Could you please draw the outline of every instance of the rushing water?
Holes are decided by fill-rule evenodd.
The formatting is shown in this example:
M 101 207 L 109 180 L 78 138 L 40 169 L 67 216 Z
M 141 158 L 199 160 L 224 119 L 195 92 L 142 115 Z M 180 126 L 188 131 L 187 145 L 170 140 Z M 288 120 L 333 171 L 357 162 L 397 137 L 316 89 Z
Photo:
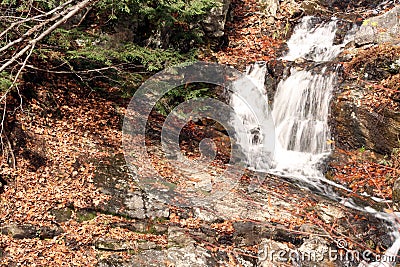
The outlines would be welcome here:
M 341 51 L 344 46 L 351 40 L 352 36 L 348 34 L 342 44 L 334 45 L 334 42 L 336 34 L 338 20 L 332 19 L 329 23 L 318 21 L 321 19 L 310 16 L 307 16 L 302 19 L 301 23 L 296 26 L 293 34 L 287 44 L 290 51 L 282 58 L 285 60 L 295 60 L 299 58 L 303 58 L 315 61 L 328 61 L 334 59 Z
M 262 63 L 257 63 L 246 71 L 247 77 L 257 86 L 243 86 L 240 82 L 235 84 L 231 98 L 231 105 L 238 115 L 232 123 L 234 127 L 241 123 L 245 125 L 246 132 L 237 133 L 237 140 L 245 155 L 248 167 L 253 170 L 264 171 L 294 179 L 349 207 L 369 212 L 393 224 L 393 234 L 396 239 L 392 247 L 387 250 L 386 255 L 396 255 L 400 247 L 399 235 L 394 217 L 385 213 L 378 212 L 370 207 L 357 206 L 353 201 L 336 194 L 332 188 L 337 187 L 342 187 L 326 179 L 318 168 L 318 164 L 331 152 L 330 131 L 328 123 L 329 107 L 333 89 L 336 85 L 337 70 L 329 66 L 325 63 L 332 60 L 341 52 L 343 48 L 352 38 L 351 33 L 346 36 L 342 44 L 334 45 L 338 22 L 335 18 L 328 22 L 324 22 L 315 17 L 304 17 L 299 25 L 295 27 L 294 32 L 288 43 L 289 51 L 282 59 L 292 61 L 302 58 L 308 61 L 309 68 L 305 69 L 293 67 L 288 70 L 289 75 L 279 82 L 273 101 L 272 113 L 269 112 L 267 95 L 264 85 L 266 66 Z M 271 115 L 275 125 L 275 139 L 271 140 L 272 135 L 268 135 L 271 131 Z M 240 92 L 240 96 L 249 96 L 242 102 L 235 93 Z M 389 266 L 382 262 L 369 266 Z M 275 147 L 274 156 L 270 150 Z M 246 100 L 251 109 L 245 105 Z
M 274 127 L 271 113 L 269 112 L 268 99 L 264 86 L 264 80 L 266 73 L 266 67 L 264 62 L 259 62 L 247 68 L 246 77 L 236 82 L 232 89 L 232 94 L 230 98 L 231 105 L 237 114 L 231 122 L 232 126 L 236 129 L 244 129 L 245 131 L 236 130 L 236 137 L 250 169 L 259 170 L 263 170 L 268 169 L 272 162 L 274 146 L 274 133 L 270 130 Z M 241 125 L 244 127 L 239 127 Z
M 336 78 L 336 73 L 331 71 L 324 67 L 320 73 L 314 73 L 310 71 L 291 69 L 291 75 L 279 83 L 274 100 L 272 115 L 275 123 L 277 139 L 275 162 L 274 171 L 279 172 L 284 175 L 294 175 L 304 177 L 310 177 L 321 176 L 316 166 L 319 161 L 330 152 L 331 147 L 329 143 L 330 135 L 328 123 L 329 104 L 333 88 Z
M 271 115 L 268 110 L 268 101 L 264 85 L 266 66 L 259 62 L 247 69 L 247 76 L 256 86 L 242 86 L 239 82 L 235 85 L 233 91 L 241 91 L 241 96 L 249 96 L 246 103 L 253 109 L 254 117 L 234 93 L 231 98 L 231 105 L 239 115 L 233 120 L 233 125 L 243 124 L 247 125 L 247 132 L 237 134 L 238 141 L 246 157 L 249 168 L 263 172 L 272 166 L 269 172 L 281 175 L 303 179 L 317 187 L 321 188 L 320 179 L 322 175 L 317 167 L 322 158 L 329 154 L 331 148 L 329 140 L 330 134 L 328 123 L 329 105 L 331 94 L 336 82 L 336 71 L 324 66 L 317 71 L 312 69 L 308 70 L 299 70 L 294 67 L 289 70 L 290 75 L 278 84 Z M 321 22 L 316 18 L 307 16 L 294 30 L 293 36 L 288 42 L 289 51 L 283 60 L 295 60 L 300 57 L 317 62 L 330 60 L 336 57 L 340 52 L 345 43 L 333 46 L 336 30 L 337 19 L 326 23 Z M 270 114 L 274 122 L 276 139 L 266 138 L 271 129 Z M 269 151 L 273 145 L 275 153 L 272 165 L 270 156 L 265 156 L 265 147 Z M 345 38 L 345 42 L 349 42 L 349 38 Z
M 329 143 L 330 133 L 328 123 L 329 105 L 337 74 L 333 71 L 324 66 L 320 71 L 306 70 L 298 70 L 293 67 L 290 71 L 290 75 L 280 82 L 275 95 L 272 115 L 275 123 L 277 136 L 277 144 L 274 171 L 283 175 L 300 177 L 315 183 L 315 177 L 322 177 L 316 165 L 332 150 Z M 335 39 L 337 20 L 333 20 L 327 23 L 317 22 L 315 18 L 308 16 L 294 29 L 294 33 L 288 42 L 289 52 L 283 59 L 288 60 L 295 60 L 300 57 L 317 62 L 332 60 L 338 55 L 345 44 L 333 45 Z

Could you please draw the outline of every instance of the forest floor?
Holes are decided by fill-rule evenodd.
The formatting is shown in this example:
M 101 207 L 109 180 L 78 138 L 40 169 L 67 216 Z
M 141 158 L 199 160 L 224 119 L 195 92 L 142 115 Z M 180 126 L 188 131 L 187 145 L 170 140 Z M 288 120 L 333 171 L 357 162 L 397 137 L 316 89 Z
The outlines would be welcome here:
M 255 261 L 262 237 L 273 239 L 293 248 L 314 235 L 334 240 L 345 238 L 351 247 L 366 247 L 364 240 L 374 240 L 373 250 L 382 251 L 388 246 L 385 229 L 373 227 L 380 222 L 366 214 L 357 214 L 317 195 L 309 194 L 286 181 L 272 176 L 267 177 L 255 192 L 247 192 L 252 173 L 246 173 L 239 182 L 238 187 L 223 198 L 211 213 L 206 209 L 196 214 L 195 210 L 167 206 L 167 215 L 141 216 L 140 211 L 133 209 L 136 214 L 126 213 L 126 208 L 133 208 L 129 205 L 114 209 L 115 195 L 123 191 L 127 198 L 135 192 L 138 184 L 125 173 L 121 176 L 112 169 L 116 163 L 114 159 L 122 156 L 122 122 L 128 100 L 117 96 L 113 88 L 98 92 L 83 89 L 77 84 L 72 83 L 62 86 L 45 82 L 34 87 L 36 94 L 32 99 L 24 103 L 24 110 L 18 110 L 13 134 L 17 135 L 16 142 L 25 144 L 15 154 L 18 158 L 16 170 L 3 165 L 2 174 L 9 181 L 0 199 L 1 233 L 0 238 L 1 266 L 93 266 L 116 255 L 121 262 L 133 260 L 141 250 L 147 251 L 149 244 L 151 251 L 170 249 L 174 226 L 183 229 L 188 236 L 219 261 L 223 260 L 231 266 L 239 266 L 238 260 L 242 257 Z M 165 177 L 172 179 L 190 179 L 190 172 L 172 170 L 158 154 L 153 153 L 154 164 Z M 195 126 L 186 130 L 192 137 L 201 139 L 204 129 Z M 223 157 L 214 166 L 214 172 L 223 171 Z M 102 181 L 98 174 L 104 169 L 111 173 Z M 150 120 L 154 123 L 154 132 L 161 117 L 157 115 Z M 143 165 L 141 169 L 145 173 L 148 168 Z M 191 156 L 195 157 L 197 152 L 193 151 Z M 332 228 L 332 222 L 338 227 Z M 151 152 L 153 146 L 149 143 Z
M 27 82 L 21 92 L 23 103 L 15 112 L 15 121 L 8 122 L 11 127 L 10 138 L 12 145 L 19 148 L 13 152 L 16 159 L 16 168 L 10 168 L 3 157 L 1 175 L 8 183 L 0 197 L 0 266 L 95 266 L 98 261 L 115 252 L 105 249 L 99 251 L 98 238 L 117 240 L 151 241 L 155 247 L 168 248 L 168 235 L 146 229 L 142 231 L 133 231 L 120 225 L 135 223 L 139 220 L 106 212 L 102 208 L 112 197 L 98 186 L 96 180 L 97 169 L 107 159 L 122 155 L 122 122 L 129 100 L 120 96 L 117 88 L 104 86 L 103 91 L 82 90 L 82 85 L 66 78 L 43 83 Z M 280 239 L 290 239 L 287 244 L 299 242 L 308 234 L 303 226 L 316 227 L 331 239 L 351 235 L 333 227 L 340 222 L 322 217 L 322 211 L 327 207 L 316 208 L 321 199 L 317 196 L 313 199 L 305 197 L 305 193 L 295 191 L 287 182 L 270 178 L 271 185 L 264 185 L 269 196 L 261 203 L 240 192 L 229 200 L 240 199 L 248 206 L 265 213 L 274 212 L 278 215 L 264 222 L 252 221 L 267 228 L 283 230 L 293 234 Z M 213 55 L 218 62 L 242 65 L 254 61 L 276 58 L 276 49 L 280 44 L 279 38 L 274 38 L 264 32 L 268 26 L 266 21 L 255 23 L 258 19 L 255 1 L 249 0 L 242 7 L 234 0 L 236 19 L 227 25 L 230 43 L 227 48 Z M 169 216 L 160 225 L 175 225 L 189 230 L 206 228 L 214 231 L 216 244 L 202 239 L 199 244 L 214 253 L 221 251 L 226 252 L 227 260 L 233 266 L 240 266 L 235 258 L 234 244 L 224 241 L 227 236 L 233 236 L 239 222 L 248 223 L 250 218 L 239 218 L 210 223 L 204 222 L 192 214 L 181 216 L 179 209 L 170 207 Z M 335 170 L 343 175 L 338 177 L 350 184 L 365 186 L 366 180 L 370 186 L 375 186 L 383 198 L 391 198 L 390 191 L 383 178 L 390 169 L 380 164 L 362 159 L 362 165 L 359 157 L 349 157 L 354 160 Z M 349 227 L 353 225 L 358 233 L 368 226 L 368 234 L 378 236 L 383 234 L 363 216 L 349 214 L 343 223 Z M 274 205 L 274 199 L 290 200 L 291 205 L 284 209 Z M 134 256 L 131 250 L 124 248 L 117 254 L 126 260 Z M 256 252 L 256 245 L 246 244 L 246 253 Z M 361 235 L 352 237 L 355 244 L 365 243 Z M 375 244 L 374 250 L 384 251 L 385 245 Z M 241 182 L 247 185 L 249 177 L 244 176 Z M 160 166 L 167 173 L 174 175 L 164 166 Z M 198 135 L 199 130 L 194 129 L 191 135 Z M 216 170 L 223 170 L 222 166 L 216 164 Z M 63 211 L 62 218 L 58 217 L 59 211 Z M 254 254 L 248 254 L 248 258 L 255 258 Z M 155 154 L 155 162 L 161 162 Z

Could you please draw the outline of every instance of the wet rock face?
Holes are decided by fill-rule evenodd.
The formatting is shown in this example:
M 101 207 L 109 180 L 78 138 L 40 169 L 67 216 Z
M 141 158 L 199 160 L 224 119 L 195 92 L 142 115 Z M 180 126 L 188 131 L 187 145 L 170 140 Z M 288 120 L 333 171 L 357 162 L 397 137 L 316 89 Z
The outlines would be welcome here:
M 340 148 L 351 150 L 363 147 L 384 155 L 390 155 L 393 149 L 399 146 L 398 137 L 400 130 L 400 112 L 398 108 L 398 98 L 396 94 L 390 93 L 397 91 L 399 70 L 396 63 L 399 56 L 399 50 L 396 44 L 399 40 L 400 28 L 399 20 L 400 8 L 396 7 L 383 15 L 366 20 L 356 34 L 355 41 L 356 45 L 379 44 L 374 46 L 355 48 L 350 46 L 343 54 L 342 61 L 347 61 L 345 74 L 343 78 L 343 82 L 338 91 L 334 94 L 331 104 L 331 129 L 336 145 Z
M 332 134 L 339 148 L 348 149 L 357 149 L 364 147 L 380 154 L 390 155 L 393 149 L 399 146 L 398 137 L 400 130 L 400 113 L 398 107 L 397 95 L 389 93 L 397 90 L 396 85 L 399 71 L 397 67 L 398 51 L 398 44 L 400 44 L 400 5 L 381 15 L 365 20 L 358 30 L 355 35 L 355 46 L 364 46 L 359 48 L 350 47 L 343 53 L 346 57 L 339 58 L 343 61 L 348 61 L 343 83 L 333 97 L 331 104 L 331 124 Z M 379 88 L 384 88 L 385 93 L 379 92 Z M 379 98 L 374 98 L 374 95 L 379 95 Z M 376 99 L 371 101 L 367 99 Z
M 400 131 L 400 113 L 384 107 L 376 111 L 372 111 L 360 103 L 363 92 L 360 88 L 354 88 L 349 91 L 347 90 L 343 92 L 336 94 L 332 101 L 331 110 L 332 133 L 339 148 L 350 149 L 357 149 L 365 147 L 381 154 L 390 154 L 393 149 L 398 146 L 398 134 Z
M 271 61 L 267 62 L 267 74 L 265 77 L 265 86 L 270 104 L 274 101 L 273 100 L 279 81 L 285 76 L 286 63 L 285 63 L 281 60 L 273 60 L 275 61 Z
M 335 36 L 334 43 L 332 44 L 337 45 L 339 45 L 343 43 L 347 34 L 353 29 L 354 25 L 354 24 L 348 21 L 343 20 L 339 20 L 337 24 L 338 29 L 337 30 Z
M 386 13 L 382 15 L 365 20 L 361 26 L 355 37 L 355 41 L 356 45 L 360 46 L 370 44 L 388 43 L 400 44 L 400 37 L 399 39 L 400 32 L 400 5 L 392 9 Z
M 398 179 L 394 184 L 392 191 L 392 196 L 394 204 L 398 207 L 399 207 L 400 201 L 400 179 Z

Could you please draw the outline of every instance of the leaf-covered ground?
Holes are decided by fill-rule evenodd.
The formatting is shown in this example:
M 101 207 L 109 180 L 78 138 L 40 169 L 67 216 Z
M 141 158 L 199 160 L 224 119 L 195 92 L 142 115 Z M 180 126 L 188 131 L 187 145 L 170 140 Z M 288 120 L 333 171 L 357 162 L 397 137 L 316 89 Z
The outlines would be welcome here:
M 357 106 L 366 110 L 380 122 L 385 121 L 385 116 L 388 112 L 396 114 L 400 111 L 400 104 L 399 100 L 400 92 L 400 85 L 399 67 L 396 63 L 400 56 L 400 47 L 387 43 L 368 47 L 354 48 L 344 52 L 344 56 L 348 58 L 343 61 L 345 82 L 342 87 L 343 91 L 337 100 L 342 101 L 354 97 L 355 94 L 359 94 Z M 340 160 L 332 162 L 333 171 L 330 175 L 332 179 L 345 185 L 359 194 L 364 193 L 380 198 L 388 200 L 392 200 L 392 190 L 395 182 L 398 178 L 400 173 L 399 154 L 400 142 L 397 142 L 397 147 L 383 155 L 378 154 L 368 150 L 364 146 L 356 150 L 348 151 L 337 149 L 335 153 L 339 155 Z
M 134 232 L 122 227 L 111 226 L 131 221 L 127 218 L 96 212 L 96 216 L 87 220 L 80 215 L 81 210 L 95 210 L 111 197 L 102 193 L 94 184 L 95 166 L 94 162 L 122 153 L 121 140 L 122 121 L 127 103 L 127 99 L 112 97 L 115 93 L 115 88 L 104 87 L 104 92 L 92 91 L 66 79 L 54 80 L 54 84 L 47 82 L 42 84 L 28 83 L 24 85 L 22 109 L 17 110 L 14 117 L 15 121 L 9 123 L 11 144 L 15 147 L 16 169 L 10 168 L 3 157 L 1 175 L 9 183 L 0 195 L 0 225 L 27 225 L 38 231 L 32 234 L 33 238 L 12 238 L 13 233 L 0 234 L 0 265 L 5 266 L 95 266 L 100 256 L 93 246 L 99 237 L 120 240 L 150 240 L 162 247 L 167 247 L 167 236 L 158 234 Z M 205 59 L 241 66 L 253 61 L 268 60 L 276 57 L 276 49 L 282 41 L 280 36 L 271 36 L 271 32 L 265 32 L 270 26 L 264 18 L 256 1 L 233 1 L 233 19 L 227 26 L 230 44 L 220 51 L 208 55 Z M 377 163 L 376 159 L 364 157 L 358 152 L 348 156 L 346 161 L 333 166 L 333 179 L 345 184 L 358 193 L 365 192 L 385 198 L 391 198 L 390 189 L 398 172 L 399 165 L 393 161 Z M 266 227 L 279 227 L 291 233 L 304 234 L 300 227 L 305 224 L 319 226 L 327 237 L 340 237 L 340 233 L 335 230 L 337 219 L 329 224 L 316 214 L 317 202 L 297 195 L 290 207 L 294 220 L 289 220 L 283 216 L 265 223 Z M 237 192 L 248 204 L 263 212 L 288 213 L 273 206 L 273 199 L 289 199 L 294 196 L 288 193 L 288 186 L 280 182 L 265 189 L 270 195 L 266 205 L 261 205 L 242 192 Z M 201 221 L 190 216 L 186 217 L 182 216 L 177 211 L 170 214 L 170 223 L 191 229 L 200 229 Z M 233 224 L 239 221 L 229 220 L 218 223 L 214 223 L 209 226 L 223 236 L 229 236 L 234 232 Z M 232 257 L 232 266 L 236 265 L 233 246 L 228 244 L 218 245 L 201 240 L 202 244 L 210 251 L 229 251 Z M 393 78 L 375 86 L 378 94 L 383 90 L 380 86 L 398 91 L 398 81 Z M 166 166 L 162 164 L 159 156 L 155 154 L 154 161 L 163 172 L 173 180 L 177 176 Z M 63 221 L 56 220 L 54 210 L 70 209 L 71 217 Z M 202 132 L 202 128 L 193 124 L 194 129 L 187 129 L 187 134 L 197 134 Z M 61 232 L 56 235 L 45 235 L 41 229 L 53 229 Z M 215 167 L 217 171 L 222 170 L 225 159 L 222 155 Z M 366 218 L 355 216 L 349 220 L 349 225 L 356 221 L 366 221 Z M 371 103 L 376 105 L 375 94 L 371 94 Z M 129 252 L 119 253 L 123 257 L 130 258 Z M 196 156 L 196 151 L 187 151 L 190 156 Z M 249 183 L 249 178 L 244 176 L 242 182 Z M 108 252 L 103 251 L 100 257 L 106 257 Z M 249 247 L 248 251 L 256 251 L 256 247 Z M 191 144 L 183 144 L 183 147 L 191 148 Z M 389 100 L 392 95 L 383 94 Z M 362 237 L 354 242 L 363 242 Z M 222 146 L 226 140 L 220 138 Z M 34 91 L 33 96 L 27 91 Z
M 267 61 L 276 57 L 276 51 L 282 43 L 283 36 L 273 35 L 274 29 L 281 28 L 282 21 L 276 21 L 273 26 L 267 23 L 268 15 L 262 8 L 257 0 L 246 0 L 248 1 L 232 0 L 232 14 L 234 14 L 231 20 L 226 23 L 226 34 L 229 41 L 227 45 L 220 50 L 215 52 L 211 52 L 211 55 L 204 56 L 203 60 L 211 60 L 223 64 L 227 64 L 242 67 L 247 65 L 251 62 L 262 61 Z
M 108 150 L 118 154 L 121 149 L 121 121 L 125 108 L 118 106 L 119 102 L 112 102 L 89 90 L 82 90 L 77 84 L 71 83 L 53 85 L 48 82 L 43 85 L 34 87 L 37 96 L 23 103 L 23 109 L 17 110 L 16 121 L 12 134 L 15 142 L 24 143 L 15 153 L 18 167 L 14 170 L 6 166 L 2 166 L 1 173 L 9 183 L 0 197 L 0 222 L 3 227 L 10 224 L 27 225 L 31 227 L 39 227 L 61 228 L 63 233 L 54 237 L 40 238 L 40 233 L 33 239 L 16 239 L 4 234 L 0 235 L 1 266 L 93 266 L 96 262 L 96 255 L 93 250 L 94 240 L 99 236 L 121 239 L 152 239 L 162 244 L 165 240 L 150 235 L 136 234 L 121 228 L 110 228 L 110 224 L 125 219 L 109 215 L 99 214 L 94 220 L 79 222 L 78 211 L 88 208 L 93 209 L 108 198 L 93 185 L 94 167 L 90 161 L 109 155 Z M 57 222 L 51 211 L 69 207 L 72 211 L 72 219 L 64 222 Z M 120 99 L 122 106 L 125 99 Z M 41 162 L 34 162 L 40 158 Z

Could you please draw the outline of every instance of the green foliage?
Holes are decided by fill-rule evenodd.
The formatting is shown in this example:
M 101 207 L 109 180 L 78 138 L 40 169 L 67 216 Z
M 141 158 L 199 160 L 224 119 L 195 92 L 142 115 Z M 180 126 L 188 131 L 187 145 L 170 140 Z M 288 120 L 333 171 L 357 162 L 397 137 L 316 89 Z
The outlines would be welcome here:
M 32 7 L 35 9 L 39 10 L 46 11 L 50 10 L 66 2 L 67 1 L 51 0 L 35 0 L 27 1 L 7 0 L 1 0 L 0 2 L 0 6 L 11 8 L 18 12 L 29 13 L 28 11 L 32 9 Z
M 35 65 L 43 64 L 41 68 L 57 71 L 68 71 L 79 72 L 79 77 L 82 81 L 86 79 L 85 84 L 95 88 L 99 86 L 93 80 L 102 81 L 107 80 L 112 86 L 116 85 L 128 96 L 150 75 L 169 66 L 194 61 L 196 57 L 196 47 L 203 42 L 203 33 L 200 23 L 202 16 L 213 7 L 218 6 L 219 0 L 100 0 L 80 23 L 78 27 L 73 28 L 71 23 L 56 29 L 36 46 L 31 58 Z M 26 1 L 22 4 L 15 0 L 0 0 L 0 8 L 5 9 L 16 10 L 18 17 L 32 16 L 51 9 L 68 0 L 38 0 Z M 207 92 L 203 87 L 187 91 L 178 89 L 171 93 L 166 103 L 169 107 L 176 97 L 184 99 L 199 97 Z M 11 84 L 3 74 L 0 78 L 0 85 L 2 90 Z M 5 39 L 10 40 L 18 38 L 21 32 L 10 31 Z M 31 28 L 38 21 L 30 21 L 23 24 L 20 28 Z M 91 69 L 102 69 L 102 72 L 84 72 Z M 6 29 L 8 25 L 0 22 L 0 29 Z M 28 15 L 25 10 L 35 10 Z
M 138 6 L 139 6 L 141 1 L 139 0 L 122 0 L 118 1 L 110 0 L 101 0 L 97 5 L 97 6 L 100 10 L 101 13 L 106 14 L 109 18 L 110 19 L 116 19 L 122 14 L 130 14 L 132 11 L 132 6 L 136 11 Z
M 166 67 L 188 61 L 193 61 L 195 58 L 195 51 L 183 54 L 171 49 L 151 48 L 141 46 L 131 42 L 124 44 L 120 44 L 116 45 L 112 43 L 111 37 L 104 35 L 93 36 L 77 29 L 65 30 L 67 29 L 58 29 L 45 41 L 50 45 L 55 47 L 65 53 L 55 53 L 55 49 L 51 49 L 53 58 L 58 56 L 58 59 L 74 62 L 80 61 L 81 66 L 83 64 L 85 68 L 104 66 L 111 66 L 115 64 L 125 63 L 129 63 L 137 65 L 142 69 L 151 72 L 160 70 Z M 50 56 L 50 50 L 41 48 L 42 54 L 47 54 L 46 59 Z
M 145 18 L 153 21 L 162 18 L 168 21 L 189 21 L 194 18 L 194 16 L 202 15 L 212 7 L 217 5 L 215 0 L 138 0 L 122 0 L 118 1 L 112 0 L 102 0 L 97 5 L 102 12 L 108 14 L 110 19 L 116 19 L 125 14 L 131 14 L 135 12 L 139 13 L 145 16 Z
M 209 0 L 193 0 L 185 1 L 179 0 L 165 1 L 161 0 L 159 1 L 148 1 L 142 2 L 142 8 L 140 11 L 140 13 L 145 15 L 148 19 L 155 21 L 162 19 L 169 23 L 180 22 L 188 22 L 194 19 L 198 16 L 202 15 L 214 5 L 213 1 Z
M 119 40 L 107 32 L 99 31 L 94 34 L 80 29 L 57 29 L 47 38 L 46 43 L 56 48 L 51 50 L 66 51 L 65 55 L 61 55 L 63 60 L 78 62 L 96 67 L 103 65 L 109 66 L 120 63 L 129 63 L 143 66 L 146 71 L 158 71 L 168 66 L 188 61 L 193 61 L 195 57 L 194 43 L 201 43 L 202 32 L 189 24 L 199 19 L 207 10 L 216 5 L 214 0 L 130 0 L 115 1 L 111 0 L 101 0 L 96 6 L 95 12 L 100 21 L 104 15 L 116 23 L 133 18 L 140 24 L 146 25 L 142 30 L 147 32 L 138 32 L 133 34 L 142 38 L 149 38 L 154 33 L 163 29 L 169 34 L 168 41 L 169 45 L 163 48 L 157 47 L 143 46 L 140 40 Z M 179 48 L 183 42 L 186 46 L 184 54 Z M 186 49 L 189 42 L 189 49 Z
M 3 92 L 7 90 L 11 87 L 12 83 L 12 79 L 11 81 L 9 73 L 3 71 L 3 72 L 0 73 L 0 92 Z
M 130 44 L 123 46 L 121 50 L 114 54 L 116 58 L 123 62 L 130 63 L 139 63 L 143 65 L 149 71 L 157 71 L 162 69 L 166 66 L 178 64 L 179 63 L 185 61 L 185 56 L 182 55 L 175 51 L 167 49 L 168 50 L 158 49 L 151 49 L 143 47 L 138 46 L 134 44 Z
M 203 97 L 214 97 L 213 89 L 212 91 L 213 86 L 208 84 L 202 83 L 194 83 L 177 87 L 171 90 L 166 94 L 157 102 L 155 107 L 156 111 L 165 116 L 169 114 L 177 105 L 186 101 Z
M 162 44 L 158 45 L 164 48 L 170 47 L 178 48 L 187 52 L 189 44 L 192 46 L 201 43 L 203 38 L 203 33 L 199 24 L 200 18 L 209 10 L 213 7 L 218 6 L 220 2 L 213 0 L 124 0 L 120 1 L 108 0 L 102 0 L 98 5 L 99 13 L 106 16 L 109 20 L 116 22 L 128 19 L 137 21 L 139 25 L 146 25 L 137 31 L 143 31 L 142 35 L 148 37 L 152 35 L 161 34 Z
M 138 87 L 145 81 L 146 77 L 139 73 L 131 72 L 125 72 L 119 74 L 120 86 L 123 90 L 122 91 L 122 95 L 120 95 L 124 98 L 131 98 Z
M 89 42 L 89 36 L 83 32 L 79 31 L 77 30 L 79 29 L 73 29 L 69 30 L 61 28 L 57 28 L 59 29 L 54 30 L 52 34 L 48 36 L 47 40 L 46 38 L 46 43 L 53 46 L 56 46 L 58 50 L 67 50 L 74 49 L 74 46 L 77 46 L 76 40 L 84 39 Z
M 100 46 L 92 45 L 76 50 L 69 51 L 67 54 L 67 59 L 72 60 L 77 59 L 89 61 L 110 66 L 116 63 L 130 63 L 139 65 L 149 72 L 158 71 L 168 66 L 180 63 L 187 60 L 193 60 L 193 54 L 183 55 L 175 51 L 168 49 L 154 49 L 143 47 L 130 43 L 113 49 L 106 46 Z

